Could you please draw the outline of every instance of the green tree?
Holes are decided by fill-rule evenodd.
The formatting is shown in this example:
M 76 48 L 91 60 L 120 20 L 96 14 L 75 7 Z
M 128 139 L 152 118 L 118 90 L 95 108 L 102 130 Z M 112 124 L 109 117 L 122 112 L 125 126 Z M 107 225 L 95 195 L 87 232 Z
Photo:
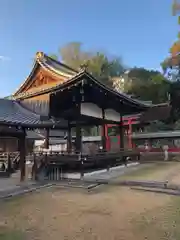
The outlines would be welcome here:
M 77 42 L 71 42 L 62 47 L 59 52 L 60 52 L 60 56 L 63 62 L 73 68 L 77 70 L 81 70 L 80 69 L 83 64 L 87 65 L 87 71 L 90 73 L 104 84 L 111 86 L 112 86 L 112 78 L 118 76 L 119 76 L 124 72 L 125 68 L 121 60 L 121 58 L 111 58 L 106 54 L 102 52 L 98 52 L 86 51 L 82 48 L 83 46 L 81 43 Z
M 150 70 L 148 70 L 144 68 L 139 68 L 135 67 L 131 69 L 130 70 L 128 73 L 128 77 L 134 79 L 138 79 L 143 82 L 151 81 L 152 77 L 156 76 L 160 73 L 158 71 Z
M 119 76 L 124 73 L 125 69 L 120 58 L 115 58 L 111 59 L 107 57 L 104 53 L 97 52 L 95 55 L 90 58 L 87 62 L 88 66 L 88 70 L 94 77 L 98 79 L 103 83 L 107 85 L 112 86 L 112 79 L 115 77 Z
M 125 73 L 124 82 L 124 91 L 128 94 L 132 95 L 135 97 L 145 101 L 150 101 L 150 100 L 154 103 L 160 103 L 168 101 L 168 94 L 170 86 L 170 82 L 159 72 L 157 71 L 149 70 L 142 68 L 132 68 L 126 75 Z
M 169 55 L 161 64 L 162 68 L 164 71 L 164 73 L 168 73 L 168 76 L 172 79 L 170 80 L 175 80 L 179 79 L 180 73 L 180 32 L 178 33 L 178 37 L 177 39 L 170 48 L 169 51 Z M 173 0 L 172 3 L 172 12 L 173 16 L 178 16 L 178 24 L 180 27 L 180 15 L 179 17 L 180 11 L 180 4 L 177 0 Z
M 169 55 L 161 64 L 165 76 L 167 76 L 170 81 L 171 81 L 169 93 L 170 97 L 170 101 L 172 108 L 171 113 L 171 117 L 170 121 L 173 123 L 179 120 L 180 118 L 180 104 L 179 106 L 180 98 L 180 33 L 178 33 L 178 39 L 174 42 L 169 51 Z M 179 15 L 180 8 L 180 4 L 175 0 L 174 0 L 172 4 L 173 17 Z M 178 16 L 178 23 L 180 26 L 180 16 Z
M 81 65 L 86 63 L 90 58 L 91 60 L 91 53 L 87 52 L 82 49 L 82 43 L 78 42 L 71 42 L 67 44 L 60 48 L 59 52 L 62 60 L 64 63 L 77 70 L 79 69 Z

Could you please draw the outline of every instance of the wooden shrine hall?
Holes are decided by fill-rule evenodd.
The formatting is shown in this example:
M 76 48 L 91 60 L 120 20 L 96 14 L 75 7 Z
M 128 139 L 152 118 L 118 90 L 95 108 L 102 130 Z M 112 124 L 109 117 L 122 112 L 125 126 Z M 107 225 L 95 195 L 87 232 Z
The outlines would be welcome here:
M 25 138 L 27 130 L 41 129 L 45 129 L 46 135 L 46 147 L 48 150 L 49 132 L 50 129 L 59 130 L 64 128 L 67 132 L 67 152 L 66 156 L 71 155 L 72 149 L 71 129 L 74 127 L 76 136 L 75 143 L 75 153 L 80 161 L 82 157 L 82 132 L 81 130 L 83 126 L 102 126 L 102 146 L 105 150 L 105 124 L 109 123 L 122 123 L 122 117 L 126 115 L 144 112 L 151 107 L 141 102 L 133 99 L 124 94 L 116 92 L 102 84 L 89 73 L 84 66 L 79 72 L 49 57 L 41 52 L 37 52 L 36 59 L 32 71 L 25 81 L 20 87 L 12 96 L 11 100 L 3 99 L 0 100 L 0 137 L 5 136 L 17 137 L 19 141 L 18 149 L 20 153 L 21 177 L 23 181 L 25 174 Z M 119 124 L 119 128 L 121 141 L 119 147 L 119 151 L 124 149 L 123 138 L 123 131 L 122 124 Z

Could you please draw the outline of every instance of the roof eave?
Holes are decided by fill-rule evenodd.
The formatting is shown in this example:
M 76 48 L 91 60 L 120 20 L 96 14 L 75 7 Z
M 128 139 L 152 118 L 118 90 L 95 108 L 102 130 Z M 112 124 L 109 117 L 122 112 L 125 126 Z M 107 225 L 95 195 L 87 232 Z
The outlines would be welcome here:
M 119 97 L 124 98 L 124 100 L 128 100 L 128 101 L 139 109 L 137 112 L 137 113 L 145 111 L 150 108 L 150 106 L 143 103 L 139 102 L 136 100 L 132 99 L 125 95 L 117 92 L 101 83 L 102 82 L 97 81 L 93 76 L 85 71 L 83 71 L 81 72 L 73 77 L 73 78 L 66 82 L 62 84 L 55 87 L 54 88 L 53 90 L 56 92 L 66 88 L 67 87 L 77 83 L 80 81 L 82 81 L 83 77 L 87 77 L 97 84 L 98 85 L 105 90 L 114 94 Z
M 16 96 L 20 94 L 29 83 L 32 79 L 33 78 L 36 71 L 40 65 L 39 64 L 37 60 L 36 59 L 33 65 L 33 69 L 32 70 L 26 79 L 22 85 L 21 83 L 21 85 L 17 91 L 11 96 L 15 98 L 16 98 Z

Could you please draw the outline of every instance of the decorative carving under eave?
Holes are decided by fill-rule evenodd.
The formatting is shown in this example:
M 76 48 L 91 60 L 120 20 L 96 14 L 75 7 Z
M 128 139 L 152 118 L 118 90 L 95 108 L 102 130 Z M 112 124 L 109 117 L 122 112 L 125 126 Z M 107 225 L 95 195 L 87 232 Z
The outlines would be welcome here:
M 25 91 L 29 91 L 30 89 L 35 88 L 42 86 L 47 83 L 47 78 L 43 71 L 39 71 L 34 78 L 29 86 L 28 85 L 26 89 L 25 90 Z
M 19 95 L 15 97 L 20 99 L 22 96 L 25 100 L 25 98 L 29 98 L 31 95 L 33 98 L 33 95 L 39 93 L 38 95 L 42 95 L 45 93 L 43 93 L 44 91 L 49 89 L 51 92 L 51 88 L 56 87 L 54 86 L 60 85 L 68 80 L 69 79 L 62 76 L 63 77 L 52 76 L 51 73 L 48 72 L 41 68 L 35 73 L 35 74 L 33 78 L 26 87 L 27 88 L 24 88 L 22 92 L 18 94 Z

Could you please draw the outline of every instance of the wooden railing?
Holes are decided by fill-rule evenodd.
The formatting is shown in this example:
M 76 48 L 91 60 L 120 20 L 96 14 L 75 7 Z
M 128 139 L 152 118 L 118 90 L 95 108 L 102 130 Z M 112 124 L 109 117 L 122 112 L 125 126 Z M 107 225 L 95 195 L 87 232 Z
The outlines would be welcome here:
M 0 176 L 3 177 L 10 177 L 11 174 L 16 171 L 19 167 L 19 161 L 20 155 L 19 157 L 19 152 L 1 152 L 0 155 Z
M 126 150 L 127 151 L 113 152 L 115 153 L 102 152 L 91 155 L 83 154 L 68 154 L 67 152 L 61 153 L 63 152 L 44 153 L 40 156 L 46 157 L 47 162 L 44 165 L 44 162 L 41 163 L 39 168 L 37 172 L 39 173 L 43 171 L 44 171 L 44 177 L 50 180 L 58 180 L 62 179 L 62 175 L 64 177 L 63 173 L 76 172 L 78 173 L 82 176 L 80 177 L 84 176 L 84 173 L 91 170 L 100 169 L 107 169 L 107 172 L 111 167 L 115 167 L 119 165 L 126 164 L 128 163 L 127 157 L 131 157 L 131 160 L 139 160 L 140 153 L 138 151 Z M 39 174 L 37 178 L 38 180 L 39 178 Z
M 0 152 L 0 162 L 2 162 L 7 163 L 9 158 L 13 161 L 14 160 L 19 156 L 19 152 Z

